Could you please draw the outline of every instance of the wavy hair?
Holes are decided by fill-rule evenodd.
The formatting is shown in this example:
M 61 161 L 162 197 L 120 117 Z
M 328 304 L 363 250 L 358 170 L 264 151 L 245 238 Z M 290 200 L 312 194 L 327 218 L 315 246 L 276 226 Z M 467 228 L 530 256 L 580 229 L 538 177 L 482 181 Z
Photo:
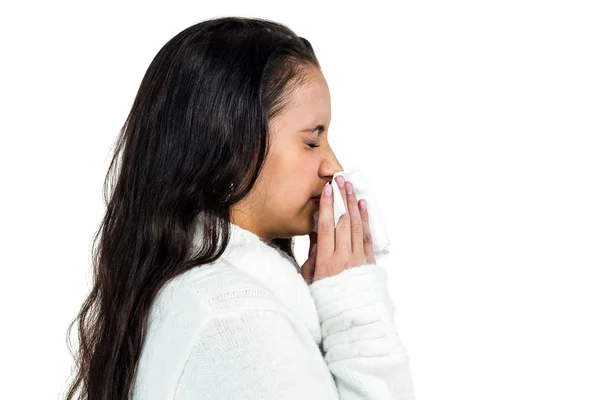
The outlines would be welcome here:
M 109 400 L 128 399 L 132 392 L 137 366 L 145 338 L 150 307 L 162 286 L 170 279 L 192 268 L 214 261 L 222 255 L 230 239 L 231 207 L 248 194 L 261 172 L 269 146 L 268 122 L 287 108 L 291 92 L 306 82 L 306 68 L 321 68 L 310 43 L 282 24 L 258 18 L 222 17 L 200 22 L 180 32 L 163 46 L 152 61 L 142 80 L 131 109 L 115 143 L 114 152 L 103 186 L 106 212 L 93 240 L 93 276 L 92 287 L 77 316 L 68 327 L 67 344 L 75 362 L 76 373 L 68 389 L 66 399 Z M 293 238 L 276 238 L 268 243 L 293 258 Z M 205 243 L 192 255 L 194 232 L 201 212 Z M 78 353 L 74 354 L 70 340 L 71 330 L 78 321 Z

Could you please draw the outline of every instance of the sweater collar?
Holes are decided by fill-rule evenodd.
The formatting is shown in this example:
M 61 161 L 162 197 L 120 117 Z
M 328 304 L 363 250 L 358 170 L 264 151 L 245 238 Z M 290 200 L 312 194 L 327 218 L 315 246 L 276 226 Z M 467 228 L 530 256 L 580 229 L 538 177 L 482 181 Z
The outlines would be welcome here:
M 317 344 L 321 343 L 322 335 L 316 307 L 308 286 L 299 272 L 299 266 L 295 260 L 274 245 L 262 241 L 258 235 L 230 222 L 230 241 L 221 257 L 230 264 L 266 286 L 284 305 L 302 320 Z M 201 238 L 202 226 L 198 224 L 197 233 L 194 239 L 195 245 L 201 245 Z

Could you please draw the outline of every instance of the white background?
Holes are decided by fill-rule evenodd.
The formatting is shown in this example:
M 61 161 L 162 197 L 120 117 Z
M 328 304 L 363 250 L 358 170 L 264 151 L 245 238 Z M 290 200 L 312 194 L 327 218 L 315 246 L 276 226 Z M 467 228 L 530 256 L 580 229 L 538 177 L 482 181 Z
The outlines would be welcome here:
M 332 110 L 330 141 L 343 165 L 361 161 L 377 186 L 381 211 L 387 218 L 393 253 L 381 263 L 387 268 L 400 336 L 409 353 L 417 400 L 459 399 L 463 400 L 600 399 L 600 28 L 597 1 L 372 1 L 359 3 L 314 1 L 165 2 L 6 2 L 0 7 L 1 204 L 0 357 L 2 380 L 0 399 L 56 399 L 65 388 L 72 361 L 66 345 L 66 331 L 90 288 L 90 243 L 103 215 L 102 185 L 113 141 L 124 122 L 147 66 L 161 47 L 182 29 L 211 17 L 228 15 L 261 17 L 282 22 L 312 42 L 331 90 Z M 306 257 L 307 237 L 297 239 L 297 258 Z

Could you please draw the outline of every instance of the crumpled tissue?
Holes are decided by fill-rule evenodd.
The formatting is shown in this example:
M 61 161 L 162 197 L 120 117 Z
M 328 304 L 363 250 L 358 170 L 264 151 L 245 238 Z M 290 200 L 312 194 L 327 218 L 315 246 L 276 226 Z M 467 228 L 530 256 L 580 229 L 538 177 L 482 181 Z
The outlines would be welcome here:
M 369 220 L 369 225 L 371 232 L 373 244 L 373 250 L 376 261 L 378 261 L 389 253 L 390 242 L 386 227 L 372 189 L 366 176 L 358 167 L 351 170 L 338 172 L 333 175 L 333 180 L 331 185 L 333 189 L 334 223 L 336 227 L 341 216 L 347 212 L 339 187 L 336 181 L 336 177 L 341 175 L 346 180 L 352 183 L 354 193 L 356 194 L 358 200 L 365 199 L 367 203 L 367 209 Z M 315 224 L 313 230 L 318 233 L 318 220 L 319 210 L 314 215 Z

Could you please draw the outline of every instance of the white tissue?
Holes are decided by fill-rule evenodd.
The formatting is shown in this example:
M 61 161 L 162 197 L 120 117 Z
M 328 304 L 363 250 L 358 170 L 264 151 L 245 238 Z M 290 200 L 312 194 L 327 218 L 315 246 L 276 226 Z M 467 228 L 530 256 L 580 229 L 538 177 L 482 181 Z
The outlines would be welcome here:
M 371 232 L 373 243 L 373 249 L 376 262 L 389 253 L 389 247 L 390 243 L 387 231 L 376 200 L 367 178 L 364 173 L 357 168 L 347 171 L 342 171 L 334 174 L 332 183 L 334 206 L 334 224 L 336 227 L 340 217 L 347 212 L 340 190 L 335 179 L 338 176 L 343 176 L 345 180 L 350 181 L 358 200 L 365 199 L 367 203 L 367 210 L 369 218 L 369 225 Z M 319 210 L 314 215 L 315 222 L 313 231 L 318 232 L 318 218 Z

